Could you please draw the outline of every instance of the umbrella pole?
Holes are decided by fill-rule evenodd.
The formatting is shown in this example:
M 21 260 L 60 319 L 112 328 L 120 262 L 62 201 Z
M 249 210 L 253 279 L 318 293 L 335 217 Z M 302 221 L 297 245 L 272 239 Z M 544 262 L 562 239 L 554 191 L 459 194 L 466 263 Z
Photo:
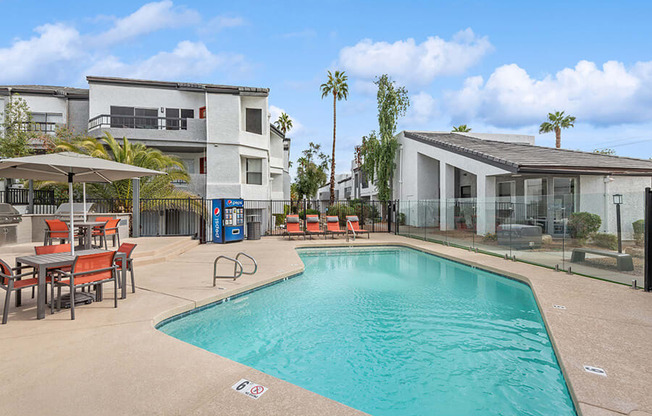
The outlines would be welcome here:
M 70 206 L 69 221 L 70 219 L 69 228 L 69 238 L 71 246 L 71 255 L 74 256 L 74 243 L 75 245 L 74 236 L 74 226 L 73 203 L 73 174 L 69 172 L 68 176 L 69 192 L 69 202 Z
M 82 184 L 83 188 L 83 218 L 85 223 L 87 220 L 87 216 L 86 211 L 87 213 L 86 206 L 86 184 L 85 182 Z

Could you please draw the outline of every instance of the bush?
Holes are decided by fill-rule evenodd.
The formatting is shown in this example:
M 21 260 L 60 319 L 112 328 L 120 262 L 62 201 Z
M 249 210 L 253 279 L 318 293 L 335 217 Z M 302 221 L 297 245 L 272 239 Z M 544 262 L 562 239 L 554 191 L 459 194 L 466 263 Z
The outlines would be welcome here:
M 286 215 L 284 214 L 276 214 L 275 217 L 275 224 L 277 227 L 284 224 L 285 223 Z
M 496 242 L 497 240 L 497 235 L 494 233 L 486 233 L 482 238 L 483 242 Z
M 644 241 L 644 229 L 645 223 L 643 219 L 633 222 L 632 225 L 634 234 L 634 238 L 637 245 L 643 245 Z
M 618 247 L 618 243 L 617 236 L 613 234 L 603 233 L 598 233 L 593 236 L 593 241 L 596 246 L 612 250 L 616 250 Z
M 568 223 L 568 227 L 572 238 L 585 239 L 591 236 L 598 231 L 601 225 L 601 219 L 599 215 L 586 212 L 571 213 Z
M 306 209 L 306 211 L 300 211 L 299 216 L 301 220 L 305 219 L 306 215 L 320 215 L 320 211 L 316 209 Z
M 350 206 L 346 204 L 336 204 L 329 207 L 327 213 L 330 216 L 338 216 L 341 225 L 346 224 L 346 215 L 356 215 L 355 211 L 355 207 Z
M 405 225 L 406 223 L 406 214 L 404 213 L 399 213 L 399 217 L 398 222 L 399 220 L 399 225 Z

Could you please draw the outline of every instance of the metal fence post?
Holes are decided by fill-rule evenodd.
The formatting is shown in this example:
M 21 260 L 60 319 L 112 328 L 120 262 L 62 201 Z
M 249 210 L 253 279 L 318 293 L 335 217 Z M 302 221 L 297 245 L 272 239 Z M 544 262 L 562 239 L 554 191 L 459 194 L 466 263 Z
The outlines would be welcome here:
M 135 177 L 132 181 L 132 236 L 136 238 L 136 237 L 140 237 L 140 179 Z
M 644 230 L 644 243 L 645 241 L 644 250 L 645 259 L 644 270 L 644 290 L 648 292 L 652 291 L 652 270 L 650 267 L 650 260 L 652 260 L 652 240 L 651 242 L 652 234 L 652 190 L 648 186 L 645 190 L 645 207 Z

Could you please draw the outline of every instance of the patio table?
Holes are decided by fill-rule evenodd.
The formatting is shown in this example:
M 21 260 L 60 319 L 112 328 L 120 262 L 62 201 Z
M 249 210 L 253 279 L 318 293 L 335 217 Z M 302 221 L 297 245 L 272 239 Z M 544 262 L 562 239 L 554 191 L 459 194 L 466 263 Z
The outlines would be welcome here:
M 76 220 L 73 224 L 74 227 L 84 231 L 83 233 L 84 237 L 84 243 L 82 246 L 82 250 L 87 250 L 92 249 L 91 244 L 92 231 L 93 227 L 97 226 L 101 226 L 105 224 L 105 222 L 91 221 L 82 221 L 78 222 Z M 63 222 L 70 222 L 64 219 Z
M 69 252 L 38 255 L 21 256 L 16 258 L 16 264 L 19 269 L 22 265 L 34 266 L 38 271 L 37 319 L 44 319 L 45 315 L 46 274 L 48 269 L 70 266 L 78 255 L 93 254 L 107 252 L 107 250 L 100 249 L 78 250 L 73 257 Z M 126 299 L 126 267 L 122 267 L 122 272 L 121 299 Z M 122 264 L 126 265 L 126 254 L 121 252 L 116 252 L 116 258 L 122 258 Z M 20 298 L 17 294 L 16 301 L 18 306 L 20 303 Z

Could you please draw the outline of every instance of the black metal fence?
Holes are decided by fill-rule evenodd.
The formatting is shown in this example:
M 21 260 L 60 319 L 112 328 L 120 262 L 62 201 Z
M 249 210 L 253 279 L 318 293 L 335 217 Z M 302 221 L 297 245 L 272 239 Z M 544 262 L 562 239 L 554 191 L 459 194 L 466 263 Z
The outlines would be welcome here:
M 9 188 L 0 192 L 0 201 L 6 203 L 13 205 L 29 205 L 29 190 L 22 188 Z M 34 190 L 34 204 L 49 205 L 55 203 L 55 198 L 54 191 L 46 190 Z

